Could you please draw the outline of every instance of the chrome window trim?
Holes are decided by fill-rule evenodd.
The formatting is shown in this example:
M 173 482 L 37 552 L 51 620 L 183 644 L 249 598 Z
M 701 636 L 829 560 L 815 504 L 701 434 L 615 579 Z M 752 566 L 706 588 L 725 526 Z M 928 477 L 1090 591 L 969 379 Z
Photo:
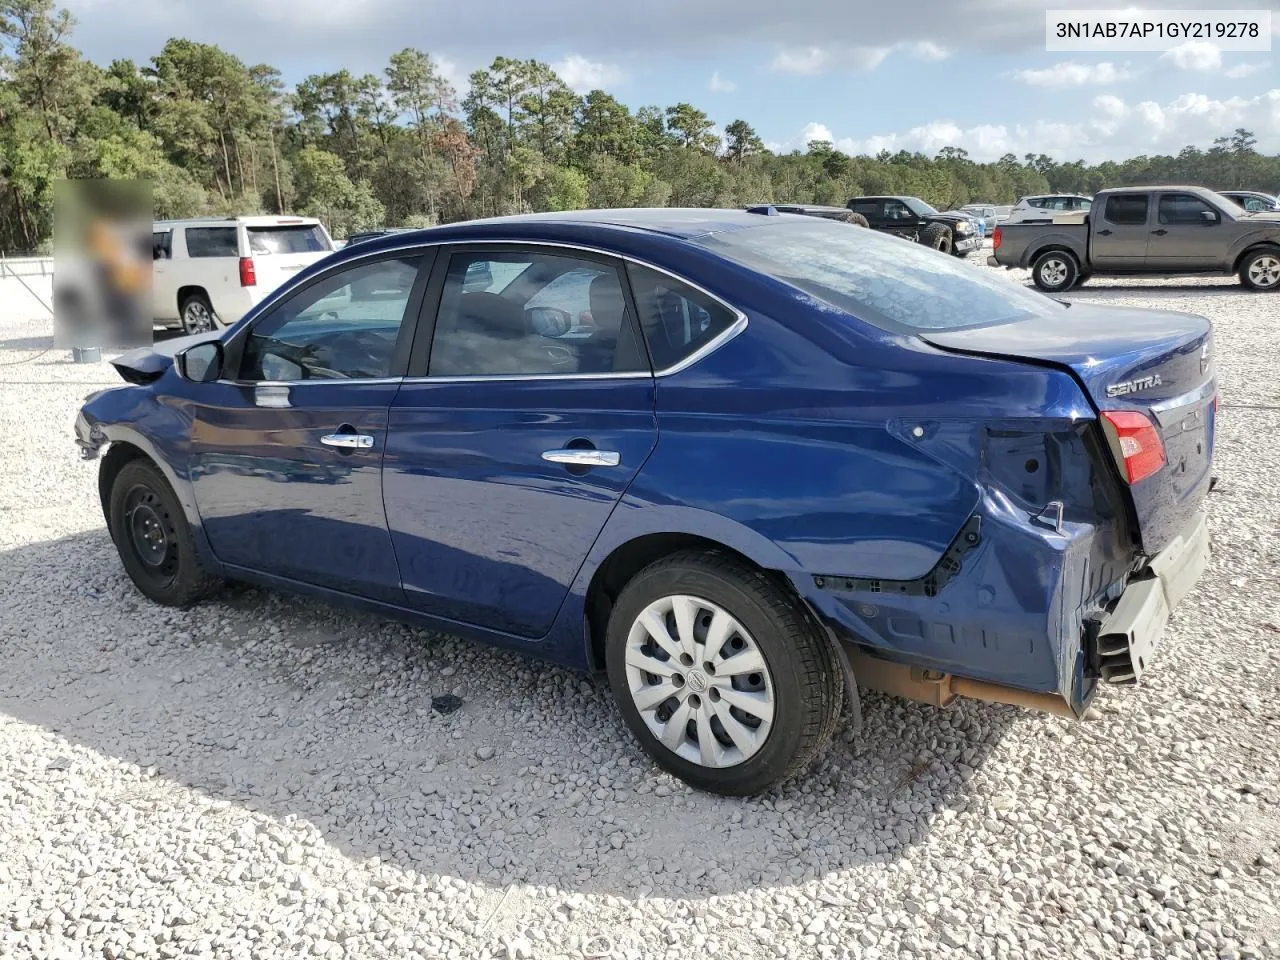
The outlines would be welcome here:
M 424 251 L 435 248 L 487 245 L 546 247 L 590 253 L 637 265 L 658 272 L 691 288 L 733 313 L 736 319 L 726 330 L 677 363 L 661 370 L 612 373 L 480 375 L 441 377 L 374 378 L 361 380 L 321 379 L 270 382 L 274 386 L 322 383 L 329 384 L 436 383 L 640 379 L 668 377 L 681 372 L 714 352 L 747 329 L 748 319 L 744 312 L 700 285 L 668 269 L 634 256 L 588 245 L 553 241 L 485 238 L 442 240 L 426 243 L 408 244 L 357 254 L 330 268 L 335 272 L 361 260 L 402 252 Z M 258 305 L 258 315 L 267 312 L 275 302 L 285 297 L 287 290 L 280 288 Z M 238 386 L 251 386 L 267 382 L 218 380 Z M 329 270 L 311 277 L 308 282 L 324 278 Z M 241 335 L 236 329 L 232 337 Z

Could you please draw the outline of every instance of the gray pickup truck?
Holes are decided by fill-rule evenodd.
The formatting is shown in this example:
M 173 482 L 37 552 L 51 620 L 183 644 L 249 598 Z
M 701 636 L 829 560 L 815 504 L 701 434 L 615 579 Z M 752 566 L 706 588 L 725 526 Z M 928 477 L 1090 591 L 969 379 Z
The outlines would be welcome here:
M 1185 186 L 1112 188 L 1096 194 L 1089 214 L 1059 216 L 1054 223 L 1002 224 L 995 232 L 989 265 L 1031 269 L 1034 283 L 1045 292 L 1061 292 L 1095 275 L 1237 274 L 1246 288 L 1262 291 L 1280 290 L 1280 212 L 1246 212 L 1222 196 L 1205 188 Z

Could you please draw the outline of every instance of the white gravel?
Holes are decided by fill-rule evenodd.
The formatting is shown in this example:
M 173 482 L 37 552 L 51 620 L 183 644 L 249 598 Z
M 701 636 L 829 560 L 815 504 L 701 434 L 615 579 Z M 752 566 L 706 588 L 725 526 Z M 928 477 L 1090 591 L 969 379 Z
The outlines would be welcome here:
M 148 604 L 127 582 L 104 530 L 94 484 L 96 465 L 78 461 L 69 430 L 82 394 L 117 380 L 107 365 L 73 365 L 62 351 L 25 362 L 48 342 L 49 324 L 8 321 L 0 329 L 0 823 L 0 958 L 576 957 L 627 958 L 1280 957 L 1280 705 L 1280 442 L 1280 297 L 1244 293 L 1232 281 L 1095 281 L 1071 296 L 1193 311 L 1215 320 L 1223 396 L 1211 522 L 1217 550 L 1207 576 L 1177 615 L 1150 680 L 1138 691 L 1103 691 L 1099 721 L 1082 725 L 977 702 L 942 711 L 875 695 L 865 697 L 865 737 L 837 743 L 807 780 L 753 802 L 710 798 L 656 771 L 626 734 L 602 685 L 521 658 L 287 596 L 244 589 L 182 614 Z M 466 705 L 448 717 L 432 712 L 431 696 L 454 692 Z

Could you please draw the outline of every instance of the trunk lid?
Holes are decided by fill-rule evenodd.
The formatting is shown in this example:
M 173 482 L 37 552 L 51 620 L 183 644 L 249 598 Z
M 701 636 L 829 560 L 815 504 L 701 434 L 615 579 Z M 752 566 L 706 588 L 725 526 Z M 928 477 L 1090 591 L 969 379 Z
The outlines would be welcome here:
M 1213 446 L 1216 390 L 1210 321 L 1189 314 L 1074 303 L 1059 314 L 967 329 L 921 331 L 921 337 L 935 346 L 957 352 L 1050 365 L 1069 370 L 1084 389 L 1096 411 L 1135 411 L 1150 419 L 1163 444 L 1165 465 L 1147 477 L 1129 485 L 1144 552 L 1152 555 L 1165 547 L 1191 520 L 1208 490 Z

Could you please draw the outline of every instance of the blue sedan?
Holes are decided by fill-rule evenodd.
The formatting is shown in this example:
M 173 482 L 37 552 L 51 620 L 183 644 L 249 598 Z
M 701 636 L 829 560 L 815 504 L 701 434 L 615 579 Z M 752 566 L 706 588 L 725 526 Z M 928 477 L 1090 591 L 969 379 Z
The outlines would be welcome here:
M 1210 483 L 1216 397 L 1210 324 L 1196 316 L 1059 302 L 907 241 L 836 222 L 763 210 L 620 210 L 521 216 L 397 234 L 347 247 L 290 280 L 229 330 L 170 341 L 113 361 L 127 384 L 88 397 L 75 422 L 83 456 L 100 459 L 99 490 L 110 533 L 136 588 L 157 603 L 188 606 L 230 579 L 295 590 L 606 674 L 624 721 L 657 763 L 697 788 L 750 795 L 800 773 L 827 743 L 845 704 L 857 711 L 860 689 L 879 689 L 941 706 L 961 695 L 1081 717 L 1101 683 L 1135 684 L 1150 665 L 1171 610 L 1194 585 L 1209 555 L 1202 503 Z

